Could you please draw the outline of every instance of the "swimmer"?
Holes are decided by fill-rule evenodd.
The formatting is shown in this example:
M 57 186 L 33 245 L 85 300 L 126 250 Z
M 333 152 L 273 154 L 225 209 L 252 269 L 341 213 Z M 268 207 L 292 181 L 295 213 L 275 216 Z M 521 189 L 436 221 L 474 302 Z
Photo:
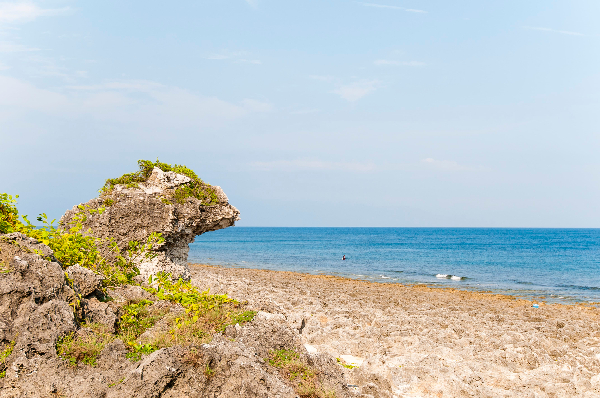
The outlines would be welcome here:
M 345 260 L 346 258 L 346 257 L 344 254 L 342 260 Z

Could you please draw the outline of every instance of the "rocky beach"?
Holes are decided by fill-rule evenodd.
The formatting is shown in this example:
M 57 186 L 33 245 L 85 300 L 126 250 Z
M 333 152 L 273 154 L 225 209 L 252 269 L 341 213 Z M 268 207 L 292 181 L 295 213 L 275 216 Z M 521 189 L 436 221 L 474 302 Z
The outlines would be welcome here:
M 372 398 L 481 397 L 600 397 L 600 311 L 594 306 L 534 303 L 508 296 L 394 283 L 375 283 L 330 276 L 189 264 L 189 245 L 197 235 L 233 226 L 240 216 L 220 187 L 207 184 L 185 166 L 139 160 L 139 171 L 106 181 L 100 196 L 67 211 L 56 228 L 41 215 L 45 228 L 36 227 L 18 213 L 13 196 L 0 193 L 0 398 L 45 397 L 112 398 L 130 397 L 165 398 L 201 397 Z
M 252 308 L 284 316 L 289 324 L 298 331 L 302 342 L 309 351 L 328 354 L 350 367 L 340 367 L 351 389 L 358 397 L 600 397 L 600 310 L 591 306 L 558 304 L 533 306 L 532 302 L 507 296 L 413 285 L 373 283 L 336 277 L 240 268 L 226 268 L 196 264 L 190 266 L 194 283 L 210 288 L 212 293 L 225 293 L 237 298 L 247 300 Z

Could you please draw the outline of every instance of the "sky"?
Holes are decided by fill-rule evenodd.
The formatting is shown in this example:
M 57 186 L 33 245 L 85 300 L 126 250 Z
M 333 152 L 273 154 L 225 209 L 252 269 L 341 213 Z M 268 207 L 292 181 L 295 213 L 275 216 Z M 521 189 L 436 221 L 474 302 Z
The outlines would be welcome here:
M 316 1 L 312 0 L 102 1 L 49 0 L 0 2 L 0 191 L 19 195 L 19 210 L 33 218 L 42 211 L 57 219 L 69 208 L 97 196 L 104 180 L 137 170 L 138 158 L 187 165 L 207 182 L 221 186 L 241 213 L 240 226 L 506 227 L 600 227 L 600 3 L 596 0 L 459 1 L 421 0 Z

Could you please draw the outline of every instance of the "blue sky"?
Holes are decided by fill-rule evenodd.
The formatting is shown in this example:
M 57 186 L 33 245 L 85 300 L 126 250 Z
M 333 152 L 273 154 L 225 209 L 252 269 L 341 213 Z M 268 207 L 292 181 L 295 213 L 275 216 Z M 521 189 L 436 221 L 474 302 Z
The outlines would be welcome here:
M 241 210 L 243 226 L 351 226 L 600 227 L 600 2 L 595 0 L 482 2 L 417 0 L 327 1 L 222 0 L 218 1 L 44 1 L 0 2 L 0 192 L 20 194 L 19 209 L 30 216 L 43 212 L 58 218 L 67 208 L 96 196 L 105 179 L 135 170 L 139 158 L 189 165 L 206 181 L 223 187 L 233 204 Z

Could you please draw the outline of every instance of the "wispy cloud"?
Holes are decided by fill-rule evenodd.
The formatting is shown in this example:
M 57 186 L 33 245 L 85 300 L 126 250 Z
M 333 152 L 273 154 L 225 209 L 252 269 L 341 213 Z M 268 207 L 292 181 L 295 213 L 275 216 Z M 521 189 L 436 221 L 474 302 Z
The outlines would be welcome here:
M 374 3 L 360 2 L 356 2 L 356 3 L 366 7 L 382 8 L 387 9 L 393 9 L 416 13 L 427 13 L 427 11 L 418 9 L 414 9 L 397 6 L 380 4 Z
M 422 62 L 414 61 L 402 61 L 390 60 L 380 59 L 374 61 L 374 64 L 378 66 L 383 66 L 387 65 L 396 66 L 411 66 L 416 67 L 421 66 L 425 66 L 426 64 Z
M 378 85 L 380 82 L 377 80 L 363 80 L 341 86 L 332 92 L 339 95 L 342 98 L 350 102 L 354 102 L 360 99 L 370 93 L 376 90 Z
M 229 60 L 235 63 L 246 63 L 259 65 L 263 63 L 257 59 L 252 59 L 248 57 L 249 53 L 245 51 L 230 52 L 225 50 L 219 53 L 208 55 L 205 59 L 212 60 Z
M 426 158 L 421 160 L 421 163 L 428 167 L 440 170 L 451 171 L 466 171 L 475 170 L 474 168 L 458 164 L 456 161 L 438 160 L 431 158 Z
M 368 172 L 376 169 L 375 165 L 371 163 L 349 162 L 336 162 L 316 160 L 284 160 L 261 162 L 253 162 L 249 164 L 253 169 L 261 171 L 284 171 L 288 172 L 293 171 L 335 171 L 358 172 Z
M 584 34 L 577 32 L 561 30 L 551 29 L 552 28 L 538 27 L 534 27 L 524 26 L 525 29 L 541 31 L 556 33 L 557 33 L 574 36 L 585 36 Z
M 252 7 L 255 8 L 258 6 L 257 1 L 258 0 L 245 0 L 246 3 Z
M 29 1 L 16 1 L 14 2 L 0 2 L 0 23 L 9 23 L 28 22 L 42 16 L 50 16 L 66 14 L 71 10 L 67 7 L 56 9 L 43 9 Z

